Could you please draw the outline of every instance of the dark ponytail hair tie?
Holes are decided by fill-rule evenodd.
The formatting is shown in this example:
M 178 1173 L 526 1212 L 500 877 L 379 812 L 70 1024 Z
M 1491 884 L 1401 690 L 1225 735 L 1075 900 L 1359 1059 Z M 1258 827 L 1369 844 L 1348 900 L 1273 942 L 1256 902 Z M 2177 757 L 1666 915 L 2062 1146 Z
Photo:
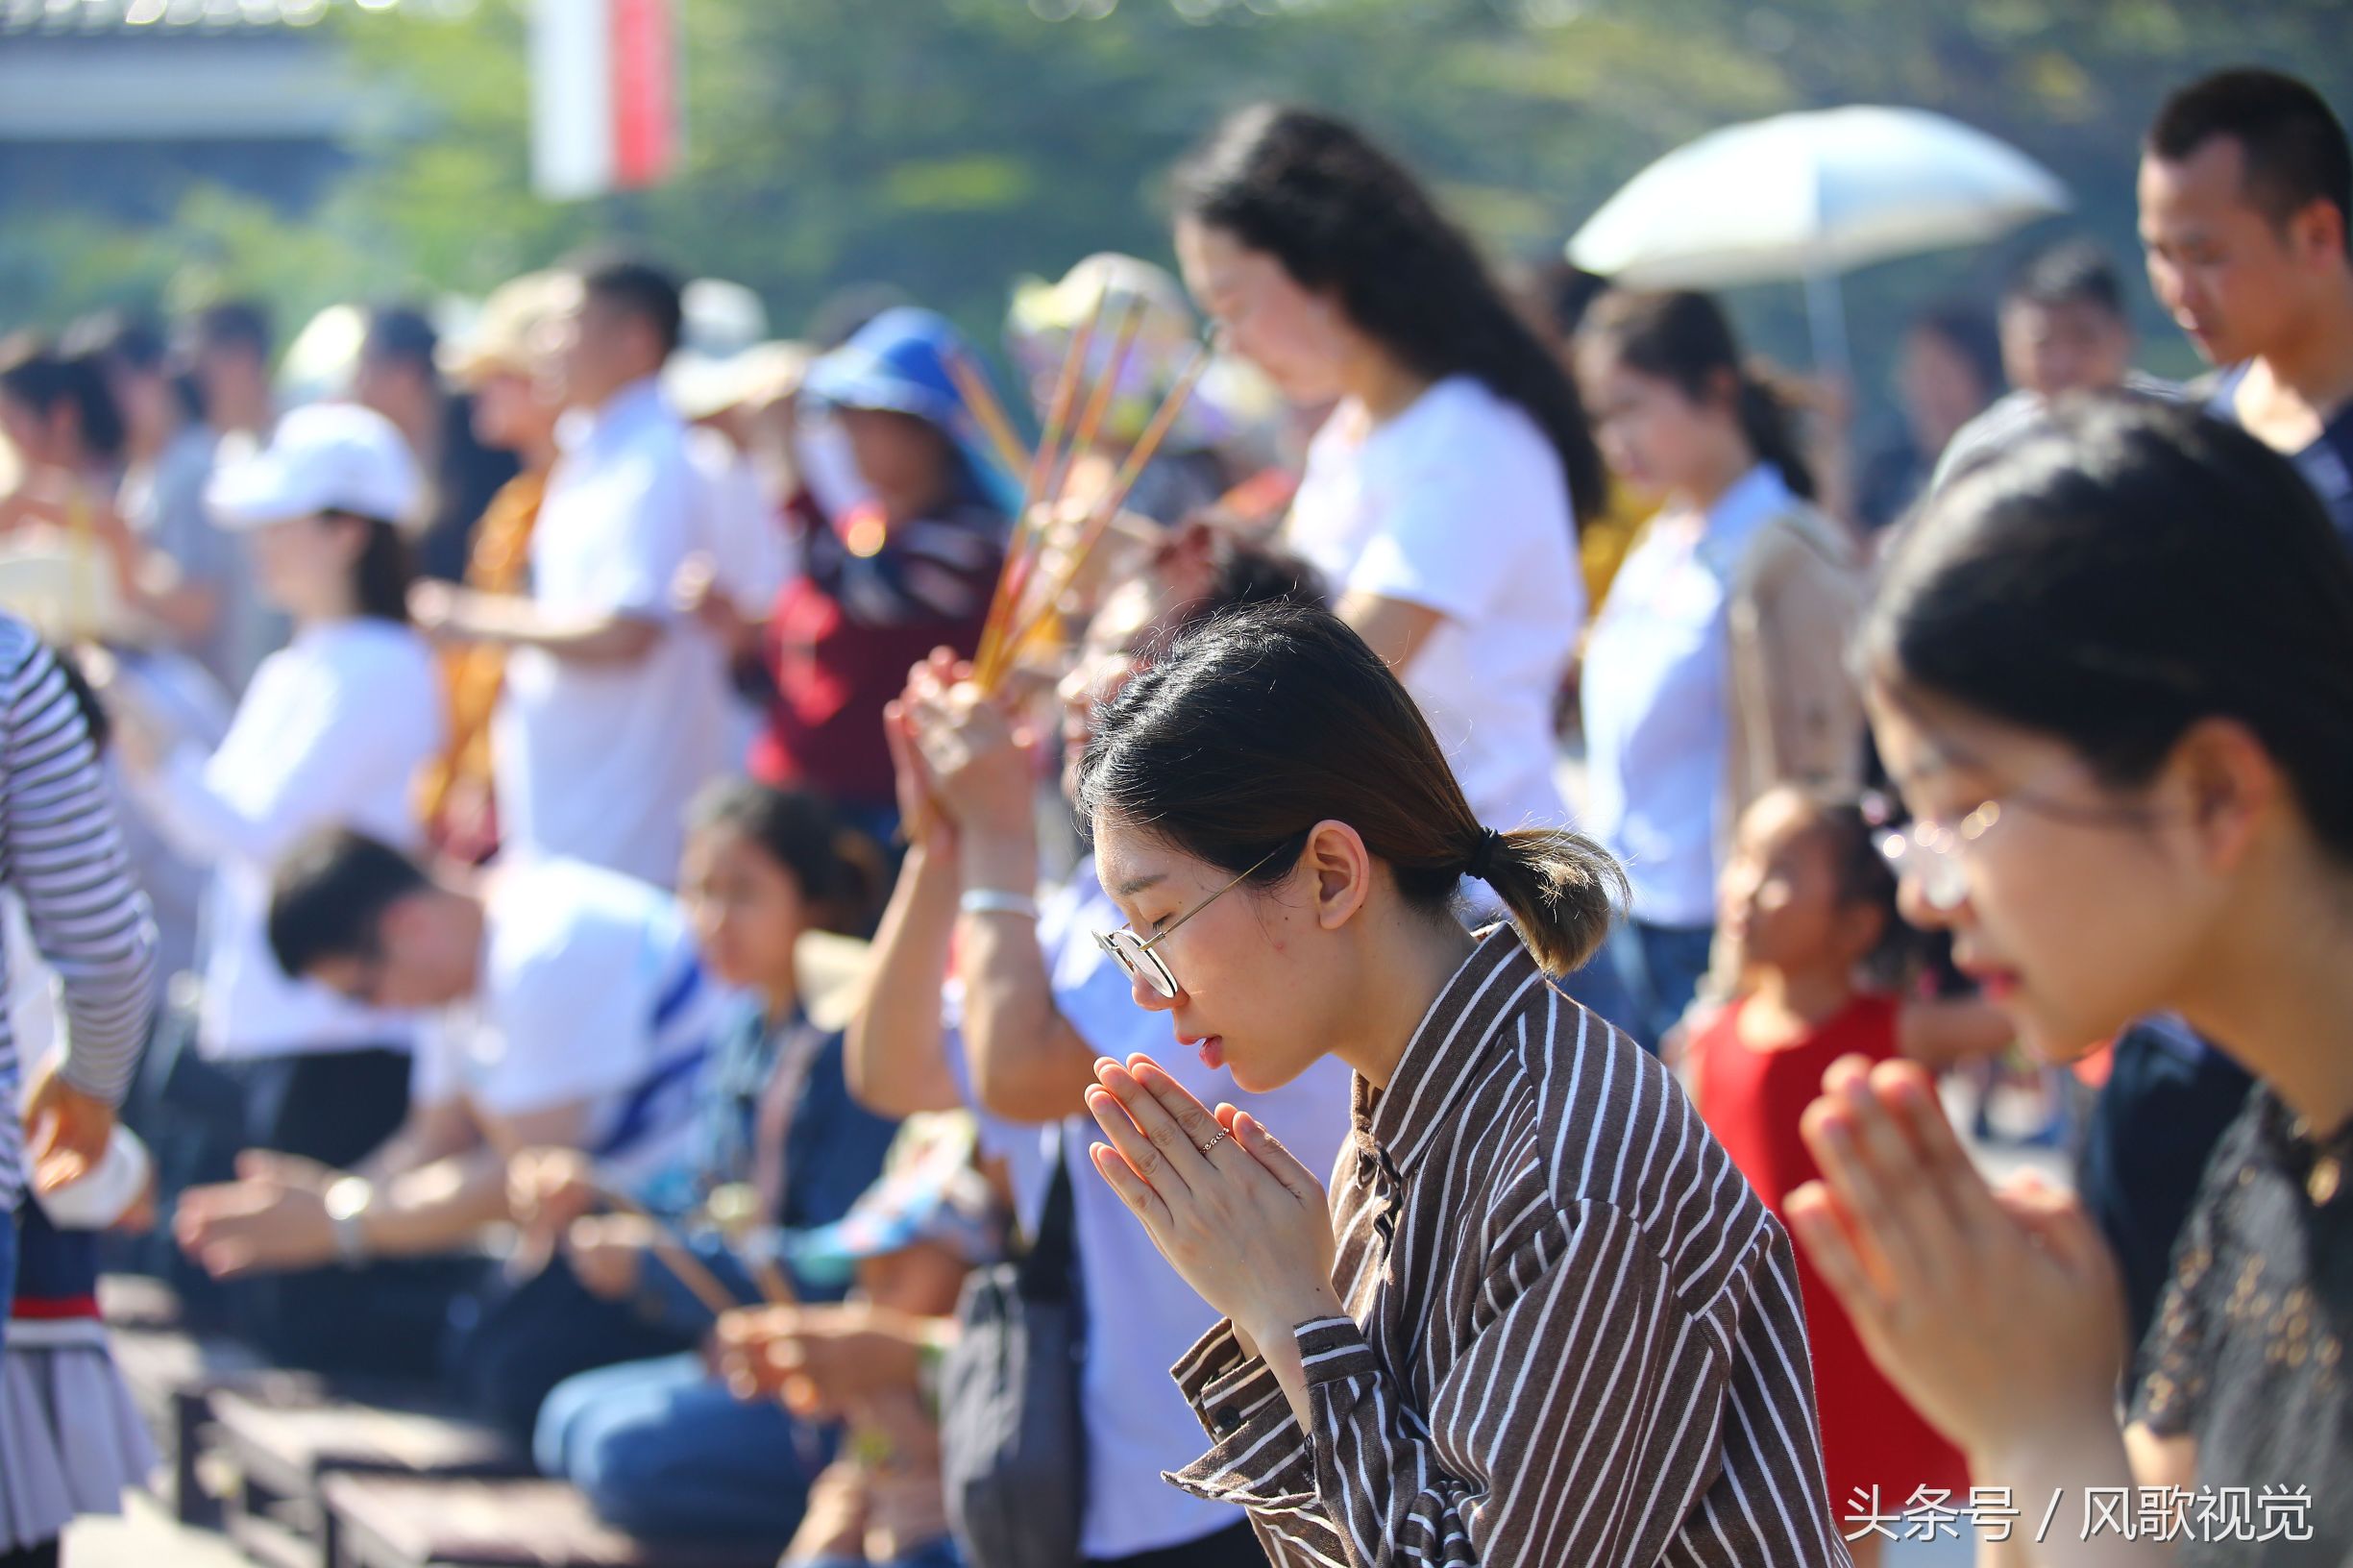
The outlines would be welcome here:
M 1487 880 L 1496 865 L 1498 856 L 1503 847 L 1504 840 L 1501 832 L 1488 828 L 1483 830 L 1480 840 L 1469 854 L 1464 874 L 1475 879 Z

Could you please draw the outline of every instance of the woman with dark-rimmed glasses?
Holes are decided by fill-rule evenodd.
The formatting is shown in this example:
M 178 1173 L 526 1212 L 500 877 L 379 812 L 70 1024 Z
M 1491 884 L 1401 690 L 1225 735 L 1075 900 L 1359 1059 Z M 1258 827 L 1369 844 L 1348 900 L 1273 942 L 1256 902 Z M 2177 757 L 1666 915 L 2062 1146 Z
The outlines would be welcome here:
M 1826 1506 L 1803 1323 L 1789 1241 L 1659 1064 L 1554 986 L 1600 943 L 1621 877 L 1604 850 L 1559 829 L 1490 830 L 1473 813 L 1413 701 L 1365 642 L 1331 614 L 1289 606 L 1247 609 L 1208 623 L 1129 684 L 1099 718 L 1079 779 L 1101 878 L 1125 924 L 1102 940 L 1128 969 L 1139 1004 L 1169 1015 L 1176 1040 L 1257 1092 L 1288 1083 L 1331 1056 L 1355 1069 L 1353 1134 L 1325 1188 L 1253 1114 L 1201 1103 L 1147 1055 L 1100 1062 L 1088 1103 L 1106 1137 L 1092 1161 L 1183 1278 L 1225 1317 L 1176 1368 L 1212 1448 L 1170 1478 L 1189 1492 L 1244 1506 L 1277 1564 L 1843 1564 L 1848 1558 Z M 1458 893 L 1475 876 L 1506 902 L 1514 923 L 1472 934 L 1458 919 Z

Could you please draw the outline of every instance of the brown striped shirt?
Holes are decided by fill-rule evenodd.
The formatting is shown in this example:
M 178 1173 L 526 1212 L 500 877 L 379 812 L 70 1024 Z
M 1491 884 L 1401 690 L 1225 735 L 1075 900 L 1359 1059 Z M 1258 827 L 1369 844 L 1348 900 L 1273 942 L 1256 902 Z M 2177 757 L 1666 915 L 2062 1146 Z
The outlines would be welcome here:
M 1297 1327 L 1314 1419 L 1303 1430 L 1264 1362 L 1241 1358 L 1228 1323 L 1213 1331 L 1174 1370 L 1215 1446 L 1170 1481 L 1197 1495 L 1245 1506 L 1276 1564 L 1709 1565 L 1713 1568 L 1813 1568 L 1849 1561 L 1826 1502 L 1804 1327 L 1789 1241 L 1659 1064 L 1551 986 L 1508 927 L 1489 931 L 1420 1024 L 1385 1092 L 1357 1080 L 1354 1139 L 1342 1148 L 1330 1190 L 1337 1248 L 1334 1281 L 1351 1314 Z

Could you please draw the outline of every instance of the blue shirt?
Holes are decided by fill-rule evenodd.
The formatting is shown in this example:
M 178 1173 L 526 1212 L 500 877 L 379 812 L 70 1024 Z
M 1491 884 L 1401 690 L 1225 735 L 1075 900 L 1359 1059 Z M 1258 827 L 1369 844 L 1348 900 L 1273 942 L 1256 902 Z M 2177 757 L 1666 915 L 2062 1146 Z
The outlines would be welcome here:
M 2323 504 L 2342 542 L 2353 549 L 2353 402 L 2346 403 L 2326 421 L 2318 438 L 2296 453 L 2289 454 Z M 2239 423 L 2235 399 L 2250 366 L 2241 365 L 2222 375 L 2207 406 L 2210 413 L 2233 424 Z
M 1687 515 L 1664 515 L 1649 527 L 1614 580 L 1587 650 L 1581 689 L 1588 777 L 1585 829 L 1624 863 L 1633 891 L 1632 914 L 1647 923 L 1688 929 L 1713 925 L 1716 895 L 1715 825 L 1727 769 L 1728 660 L 1727 606 L 1739 561 L 1762 527 L 1797 502 L 1777 469 L 1760 462 L 1725 492 L 1696 528 Z

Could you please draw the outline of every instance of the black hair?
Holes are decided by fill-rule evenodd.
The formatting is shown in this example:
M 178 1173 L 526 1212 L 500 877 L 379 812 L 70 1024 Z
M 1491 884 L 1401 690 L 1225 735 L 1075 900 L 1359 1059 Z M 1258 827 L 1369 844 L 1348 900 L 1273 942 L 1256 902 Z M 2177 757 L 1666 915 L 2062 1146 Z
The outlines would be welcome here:
M 1670 382 L 1692 402 L 1710 402 L 1729 382 L 1733 411 L 1742 432 L 1758 458 L 1776 469 L 1793 494 L 1812 501 L 1819 489 L 1800 441 L 1791 401 L 1763 367 L 1745 361 L 1728 316 L 1713 296 L 1694 291 L 1645 292 L 1611 289 L 1591 306 L 1580 338 L 1598 345 L 1631 371 Z
M 1077 801 L 1083 821 L 1112 818 L 1135 824 L 1197 859 L 1266 885 L 1291 872 L 1314 824 L 1328 819 L 1347 822 L 1393 874 L 1406 904 L 1436 919 L 1451 919 L 1454 897 L 1474 863 L 1512 914 L 1527 943 L 1548 973 L 1561 974 L 1581 965 L 1601 943 L 1627 884 L 1605 849 L 1562 828 L 1519 828 L 1493 839 L 1472 812 L 1418 706 L 1359 635 L 1327 610 L 1274 601 L 1225 612 L 1202 622 L 1123 688 L 1101 711 L 1081 767 Z
M 266 364 L 273 348 L 273 331 L 267 308 L 256 301 L 232 300 L 209 305 L 195 316 L 192 331 L 197 345 L 207 348 L 233 348 L 241 350 Z
M 1896 548 L 1857 645 L 1866 676 L 1897 692 L 1917 689 L 2068 744 L 2107 786 L 2127 789 L 2147 782 L 2190 727 L 2205 718 L 2236 719 L 2255 734 L 2288 779 L 2318 841 L 2341 861 L 2353 866 L 2353 565 L 2322 504 L 2292 462 L 2245 432 L 2187 406 L 2113 396 L 2061 399 L 2046 430 L 1970 464 L 1931 498 Z
M 1211 580 L 1192 619 L 1258 603 L 1283 602 L 1327 607 L 1328 592 L 1320 573 L 1302 557 L 1270 544 L 1242 538 L 1224 528 L 1213 529 L 1210 551 Z
M 283 972 L 296 979 L 312 973 L 321 964 L 339 959 L 368 960 L 381 956 L 381 920 L 394 904 L 430 888 L 431 881 L 418 862 L 382 842 L 347 828 L 335 827 L 318 830 L 299 842 L 280 863 L 274 874 L 266 926 L 270 946 Z
M 593 255 L 573 264 L 585 293 L 647 323 L 653 329 L 665 357 L 677 350 L 683 328 L 682 287 L 673 273 L 646 259 L 625 256 Z
M 110 310 L 80 319 L 60 337 L 62 351 L 69 355 L 88 355 L 110 367 L 145 374 L 161 374 L 167 369 L 169 344 L 159 325 L 152 317 L 120 310 Z
M 2243 159 L 2243 188 L 2250 201 L 2280 226 L 2315 202 L 2326 202 L 2338 212 L 2340 241 L 2353 254 L 2353 157 L 2343 126 L 2318 92 L 2298 79 L 2267 69 L 2242 67 L 2215 73 L 2178 90 L 2164 103 L 2146 136 L 2145 151 L 2169 162 L 2181 162 L 2216 137 L 2228 136 L 2240 144 Z
M 724 829 L 745 838 L 794 877 L 814 926 L 853 936 L 869 931 L 885 884 L 885 869 L 879 849 L 868 837 L 844 823 L 831 805 L 814 792 L 777 788 L 748 779 L 728 778 L 709 784 L 688 808 L 688 830 Z
M 1949 300 L 1932 305 L 1911 319 L 1907 331 L 1930 334 L 1945 343 L 1963 360 L 1976 378 L 1988 402 L 2000 395 L 2006 386 L 1998 328 L 1990 315 L 1978 306 L 1966 300 Z
M 1890 813 L 1886 802 L 1878 797 L 1815 785 L 1793 782 L 1774 786 L 1766 795 L 1786 795 L 1803 804 L 1807 830 L 1818 835 L 1828 852 L 1837 902 L 1845 908 L 1866 907 L 1881 916 L 1879 937 L 1859 965 L 1861 982 L 1876 991 L 1900 991 L 1919 972 L 1926 959 L 1930 938 L 1903 920 L 1899 901 L 1900 878 L 1878 844 Z
M 1586 270 L 1561 257 L 1551 261 L 1534 275 L 1528 287 L 1529 304 L 1541 313 L 1544 328 L 1564 345 L 1575 340 L 1590 308 L 1612 285 L 1607 278 Z
M 395 523 L 341 510 L 329 510 L 323 517 L 355 525 L 364 529 L 364 543 L 352 567 L 353 610 L 360 617 L 405 625 L 409 620 L 408 598 L 415 579 L 414 556 L 406 536 Z
M 431 380 L 437 374 L 435 357 L 440 336 L 425 313 L 414 306 L 396 305 L 372 308 L 360 354 L 366 359 L 408 366 Z
M 21 335 L 0 345 L 0 388 L 45 419 L 61 406 L 72 408 L 82 443 L 95 457 L 111 458 L 119 454 L 127 437 L 125 421 L 95 354 L 67 355 L 43 337 Z
M 73 703 L 86 727 L 93 751 L 103 755 L 111 740 L 112 724 L 110 715 L 74 654 L 67 649 L 52 646 L 50 650 Z
M 2091 240 L 2066 240 L 2036 253 L 2018 268 L 2001 295 L 2004 306 L 2015 304 L 2047 308 L 2077 304 L 2090 306 L 2118 320 L 2128 319 L 2122 287 L 2116 266 L 2104 251 Z
M 1514 308 L 1464 234 L 1446 219 L 1409 171 L 1350 126 L 1303 109 L 1260 105 L 1230 117 L 1175 174 L 1178 210 L 1276 258 L 1303 287 L 1333 289 L 1350 321 L 1415 374 L 1433 380 L 1465 373 L 1530 414 L 1558 453 L 1578 523 L 1599 516 L 1606 504 L 1605 476 L 1575 388 L 1558 361 Z

